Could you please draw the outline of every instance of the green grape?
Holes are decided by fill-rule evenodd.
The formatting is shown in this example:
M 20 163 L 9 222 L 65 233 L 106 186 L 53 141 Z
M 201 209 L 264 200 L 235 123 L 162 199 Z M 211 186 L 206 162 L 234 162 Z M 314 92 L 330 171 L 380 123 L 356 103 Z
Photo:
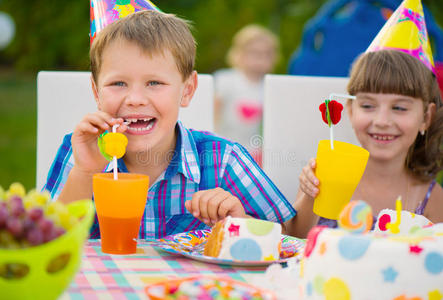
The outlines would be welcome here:
M 0 185 L 0 206 L 2 221 L 0 225 L 0 248 L 9 249 L 17 249 L 33 247 L 57 238 L 76 225 L 79 221 L 78 217 L 71 215 L 67 207 L 62 203 L 57 201 L 51 202 L 51 197 L 49 191 L 39 192 L 34 189 L 29 191 L 27 194 L 22 184 L 14 182 L 6 193 Z M 0 267 L 0 276 L 7 277 L 17 277 L 23 270 L 13 264 L 7 264 Z M 50 270 L 60 270 L 65 265 L 68 258 L 63 257 L 54 260 L 55 265 L 50 266 Z
M 65 230 L 68 230 L 75 226 L 77 224 L 78 220 L 76 217 L 69 215 L 64 215 L 66 216 L 61 217 L 63 216 L 60 217 L 61 225 Z
M 7 192 L 7 198 L 8 198 L 13 195 L 17 195 L 18 196 L 23 197 L 26 195 L 26 191 L 24 187 L 21 183 L 15 182 L 11 184 L 8 191 Z
M 46 214 L 45 212 L 45 216 L 47 219 L 52 221 L 54 225 L 59 227 L 62 226 L 61 223 L 60 217 L 59 215 L 54 213 L 50 214 Z
M 58 215 L 65 214 L 69 214 L 68 210 L 64 204 L 58 201 L 57 201 L 49 203 L 46 207 L 45 212 L 47 215 L 58 214 Z
M 51 196 L 49 192 L 45 190 L 37 195 L 36 199 L 37 203 L 41 205 L 45 205 L 49 203 L 51 198 Z
M 46 197 L 44 196 L 43 196 L 38 192 L 34 189 L 30 191 L 29 191 L 27 195 L 23 198 L 24 205 L 26 209 L 30 209 L 34 207 L 41 207 L 46 204 L 46 200 L 43 201 L 39 199 L 42 198 Z
M 0 186 L 0 202 L 6 200 L 6 193 L 1 185 Z

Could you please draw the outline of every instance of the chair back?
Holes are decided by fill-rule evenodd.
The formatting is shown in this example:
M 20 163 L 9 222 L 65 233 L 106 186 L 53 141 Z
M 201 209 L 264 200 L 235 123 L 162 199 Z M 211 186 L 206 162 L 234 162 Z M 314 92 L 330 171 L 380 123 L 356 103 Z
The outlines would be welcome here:
M 348 78 L 338 77 L 293 76 L 289 75 L 266 75 L 265 80 L 264 114 L 263 119 L 263 167 L 265 171 L 290 202 L 294 201 L 299 185 L 299 175 L 309 159 L 316 156 L 318 142 L 323 139 L 329 139 L 329 128 L 322 120 L 318 106 L 333 93 L 345 94 Z M 359 145 L 349 121 L 345 109 L 342 114 L 342 119 L 338 124 L 333 126 L 334 139 Z M 345 106 L 346 100 L 338 100 Z

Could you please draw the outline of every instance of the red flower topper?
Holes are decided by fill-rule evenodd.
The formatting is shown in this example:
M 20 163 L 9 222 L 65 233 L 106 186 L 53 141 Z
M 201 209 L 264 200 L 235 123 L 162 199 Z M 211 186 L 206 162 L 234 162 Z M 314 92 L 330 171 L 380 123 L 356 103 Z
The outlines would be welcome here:
M 319 108 L 322 114 L 322 118 L 325 123 L 330 127 L 332 122 L 333 126 L 334 125 L 338 123 L 341 119 L 341 113 L 343 109 L 343 105 L 340 103 L 334 100 L 325 100 L 325 102 L 320 105 Z

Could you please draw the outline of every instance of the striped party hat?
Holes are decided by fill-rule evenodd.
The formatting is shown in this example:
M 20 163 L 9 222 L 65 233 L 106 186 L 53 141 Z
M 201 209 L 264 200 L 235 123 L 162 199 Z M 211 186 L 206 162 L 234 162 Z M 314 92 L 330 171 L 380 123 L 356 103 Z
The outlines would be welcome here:
M 160 11 L 160 9 L 149 0 L 90 0 L 90 41 L 91 45 L 96 36 L 104 27 L 113 22 L 128 15 L 138 11 L 145 10 L 155 10 Z

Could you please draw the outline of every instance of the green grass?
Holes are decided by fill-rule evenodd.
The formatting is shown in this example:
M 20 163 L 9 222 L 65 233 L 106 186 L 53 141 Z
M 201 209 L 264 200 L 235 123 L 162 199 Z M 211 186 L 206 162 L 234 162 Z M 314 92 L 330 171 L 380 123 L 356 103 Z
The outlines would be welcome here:
M 20 74 L 10 71 L 0 70 L 0 185 L 7 189 L 12 182 L 17 181 L 23 183 L 27 190 L 35 187 L 36 159 L 36 75 L 32 74 Z

